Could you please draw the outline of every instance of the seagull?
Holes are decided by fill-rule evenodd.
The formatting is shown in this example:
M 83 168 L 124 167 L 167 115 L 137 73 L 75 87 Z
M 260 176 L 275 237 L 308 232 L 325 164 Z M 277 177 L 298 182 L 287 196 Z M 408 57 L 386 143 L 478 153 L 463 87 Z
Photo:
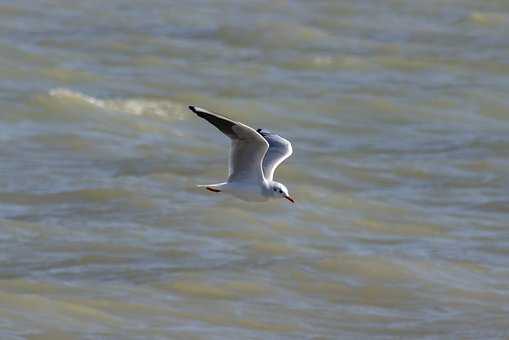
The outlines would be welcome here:
M 237 122 L 223 116 L 195 106 L 189 106 L 190 110 L 213 125 L 231 139 L 229 162 L 229 175 L 226 181 L 221 183 L 199 186 L 216 193 L 224 192 L 246 201 L 255 201 L 259 202 L 277 198 L 284 198 L 295 204 L 294 199 L 289 195 L 288 190 L 282 183 L 273 180 L 275 169 L 293 153 L 292 146 L 289 141 L 265 129 L 254 129 L 240 122 Z

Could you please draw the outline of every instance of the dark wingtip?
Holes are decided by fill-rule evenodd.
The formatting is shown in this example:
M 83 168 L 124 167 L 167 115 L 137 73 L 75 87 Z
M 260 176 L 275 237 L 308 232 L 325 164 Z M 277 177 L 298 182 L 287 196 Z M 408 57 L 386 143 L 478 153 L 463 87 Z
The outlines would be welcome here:
M 198 116 L 206 120 L 217 128 L 222 132 L 229 137 L 233 139 L 237 139 L 238 137 L 232 129 L 232 128 L 236 123 L 226 118 L 213 113 L 207 111 L 199 107 L 193 106 L 191 105 L 187 107 Z
M 270 131 L 266 129 L 264 129 L 260 128 L 255 130 L 261 135 L 265 137 L 266 137 L 266 136 L 271 134 L 271 131 Z

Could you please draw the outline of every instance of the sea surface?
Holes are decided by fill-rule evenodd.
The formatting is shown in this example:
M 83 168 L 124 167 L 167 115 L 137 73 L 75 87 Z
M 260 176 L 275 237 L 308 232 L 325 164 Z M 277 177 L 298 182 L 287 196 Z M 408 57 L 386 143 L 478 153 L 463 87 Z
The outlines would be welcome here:
M 509 0 L 373 0 L 126 1 L 0 0 L 0 339 L 414 339 L 509 339 Z M 294 155 L 277 170 L 276 178 L 287 185 L 296 202 L 248 203 L 195 186 L 225 179 L 228 141 L 221 133 L 186 109 L 194 104 L 224 114 L 258 128 L 268 128 L 293 141 Z

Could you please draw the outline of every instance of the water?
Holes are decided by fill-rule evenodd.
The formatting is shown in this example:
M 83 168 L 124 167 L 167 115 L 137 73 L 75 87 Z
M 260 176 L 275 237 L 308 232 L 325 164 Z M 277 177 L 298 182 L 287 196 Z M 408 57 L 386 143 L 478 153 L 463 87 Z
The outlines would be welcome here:
M 91 1 L 0 1 L 0 273 L 0 339 L 125 339 L 132 338 L 171 339 L 496 338 L 509 338 L 509 160 L 509 3 L 505 1 L 270 1 Z M 294 141 L 294 156 L 275 173 L 298 201 L 294 207 L 285 201 L 254 205 L 198 189 L 194 186 L 225 178 L 227 140 L 186 108 L 190 103 L 223 113 L 256 127 L 269 128 Z

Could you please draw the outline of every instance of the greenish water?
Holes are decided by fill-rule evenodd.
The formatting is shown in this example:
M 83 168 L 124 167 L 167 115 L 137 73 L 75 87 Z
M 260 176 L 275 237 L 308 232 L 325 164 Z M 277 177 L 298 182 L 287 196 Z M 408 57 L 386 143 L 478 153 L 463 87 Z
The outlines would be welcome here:
M 26 1 L 0 2 L 0 339 L 210 339 L 507 338 L 509 334 L 509 35 L 509 3 L 505 1 L 248 1 Z M 190 104 L 205 107 L 257 127 L 272 129 L 294 142 L 294 156 L 278 170 L 275 177 L 287 185 L 297 202 L 247 203 L 194 186 L 225 178 L 227 139 L 185 109 Z

